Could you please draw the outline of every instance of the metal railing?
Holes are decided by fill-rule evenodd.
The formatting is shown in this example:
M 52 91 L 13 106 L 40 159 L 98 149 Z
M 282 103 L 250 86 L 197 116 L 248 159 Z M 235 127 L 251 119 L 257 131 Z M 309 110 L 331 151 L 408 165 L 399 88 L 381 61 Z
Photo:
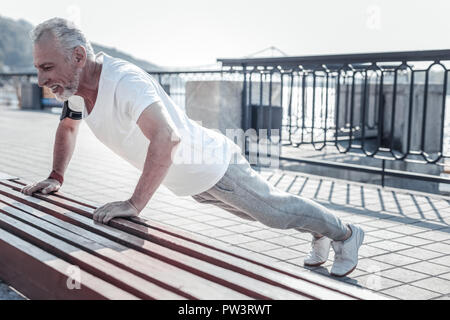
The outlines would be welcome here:
M 381 174 L 383 186 L 385 175 L 448 183 L 450 180 L 434 176 L 386 169 L 386 160 L 432 164 L 444 167 L 449 156 L 447 148 L 450 142 L 448 103 L 448 78 L 450 66 L 450 50 L 401 52 L 272 58 L 232 59 L 217 59 L 226 68 L 240 69 L 244 75 L 243 112 L 244 117 L 242 125 L 245 130 L 255 127 L 254 111 L 263 106 L 274 112 L 268 112 L 268 123 L 275 128 L 272 117 L 277 108 L 282 110 L 281 137 L 283 144 L 298 147 L 308 145 L 319 151 L 333 146 L 340 154 L 349 153 L 382 160 L 382 168 L 377 168 L 301 158 L 280 158 L 282 159 Z

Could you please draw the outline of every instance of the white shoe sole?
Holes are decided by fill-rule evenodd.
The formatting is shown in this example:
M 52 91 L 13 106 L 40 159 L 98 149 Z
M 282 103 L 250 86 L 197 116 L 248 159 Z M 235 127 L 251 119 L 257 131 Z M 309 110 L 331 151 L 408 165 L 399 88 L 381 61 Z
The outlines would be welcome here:
M 331 276 L 340 278 L 345 277 L 351 273 L 355 270 L 357 265 L 355 265 L 351 270 L 346 273 L 341 275 L 341 274 L 330 273 Z
M 316 264 L 311 264 L 304 262 L 304 266 L 309 267 L 317 267 L 322 265 L 327 261 L 322 261 L 324 262 L 314 263 Z

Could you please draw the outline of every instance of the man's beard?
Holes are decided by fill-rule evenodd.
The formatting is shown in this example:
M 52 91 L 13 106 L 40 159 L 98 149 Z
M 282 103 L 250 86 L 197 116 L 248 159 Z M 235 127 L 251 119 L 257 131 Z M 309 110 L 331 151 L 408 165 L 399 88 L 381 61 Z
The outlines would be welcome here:
M 63 91 L 61 94 L 57 93 L 55 93 L 56 99 L 63 102 L 67 101 L 70 97 L 74 95 L 78 90 L 82 69 L 80 68 L 76 68 L 75 71 L 73 79 L 71 80 L 67 86 L 63 87 Z

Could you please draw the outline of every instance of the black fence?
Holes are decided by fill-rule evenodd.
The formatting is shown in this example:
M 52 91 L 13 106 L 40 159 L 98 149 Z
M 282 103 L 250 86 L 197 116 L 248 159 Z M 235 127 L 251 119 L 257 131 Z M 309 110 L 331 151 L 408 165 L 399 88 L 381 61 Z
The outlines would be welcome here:
M 244 129 L 258 128 L 263 121 L 270 137 L 272 129 L 280 129 L 282 143 L 296 147 L 308 145 L 318 152 L 333 145 L 340 153 L 350 153 L 382 160 L 382 166 L 378 168 L 341 164 L 303 158 L 280 158 L 294 161 L 381 174 L 383 179 L 387 175 L 439 182 L 449 182 L 449 180 L 430 175 L 395 171 L 386 168 L 386 160 L 411 162 L 444 166 L 449 155 L 446 149 L 450 142 L 449 117 L 447 108 L 450 58 L 450 50 L 313 56 L 297 57 L 237 59 L 219 59 L 224 68 L 239 68 L 244 75 L 243 112 L 244 116 L 242 125 Z

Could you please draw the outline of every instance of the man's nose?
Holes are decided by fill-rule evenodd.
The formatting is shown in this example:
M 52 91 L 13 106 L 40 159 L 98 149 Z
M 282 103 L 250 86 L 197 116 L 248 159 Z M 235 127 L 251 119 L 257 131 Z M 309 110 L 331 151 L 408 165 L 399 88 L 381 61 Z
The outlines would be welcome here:
M 38 85 L 41 87 L 45 86 L 48 82 L 48 79 L 40 74 L 39 72 L 38 74 Z

